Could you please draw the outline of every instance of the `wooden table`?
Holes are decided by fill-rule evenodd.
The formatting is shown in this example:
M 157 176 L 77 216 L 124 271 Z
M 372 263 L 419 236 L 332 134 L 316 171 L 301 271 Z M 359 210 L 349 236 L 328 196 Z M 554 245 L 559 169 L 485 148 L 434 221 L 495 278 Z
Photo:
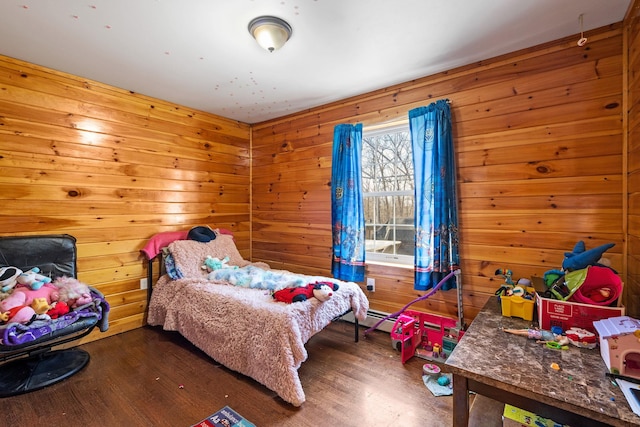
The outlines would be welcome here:
M 606 367 L 597 348 L 592 350 L 579 348 L 571 345 L 568 350 L 554 350 L 527 338 L 503 332 L 501 328 L 521 329 L 530 327 L 532 322 L 502 316 L 498 298 L 491 298 L 474 320 L 447 360 L 446 365 L 453 374 L 453 413 L 454 427 L 467 427 L 469 415 L 469 390 L 573 427 L 600 426 L 604 425 L 621 426 L 640 425 L 640 417 L 632 412 L 621 390 L 605 375 Z M 558 371 L 551 368 L 551 363 L 556 363 L 562 368 Z

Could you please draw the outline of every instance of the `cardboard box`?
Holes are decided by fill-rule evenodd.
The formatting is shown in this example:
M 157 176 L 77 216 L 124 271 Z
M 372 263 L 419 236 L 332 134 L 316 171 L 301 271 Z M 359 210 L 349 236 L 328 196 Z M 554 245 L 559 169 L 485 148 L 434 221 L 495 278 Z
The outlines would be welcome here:
M 508 296 L 504 295 L 500 297 L 501 303 L 502 315 L 508 317 L 517 317 L 531 321 L 533 317 L 535 298 L 529 299 L 516 295 Z M 526 290 L 527 294 L 535 295 L 535 289 L 532 287 L 527 287 Z
M 535 414 L 507 404 L 505 404 L 503 416 L 503 427 L 558 427 L 568 427 L 561 424 L 557 423 L 552 420 L 541 417 Z
M 601 306 L 563 301 L 541 297 L 538 293 L 536 297 L 538 320 L 540 328 L 550 331 L 553 326 L 559 326 L 565 331 L 572 327 L 581 328 L 595 333 L 596 331 L 593 325 L 594 321 L 625 315 L 625 309 L 623 306 L 617 307 Z

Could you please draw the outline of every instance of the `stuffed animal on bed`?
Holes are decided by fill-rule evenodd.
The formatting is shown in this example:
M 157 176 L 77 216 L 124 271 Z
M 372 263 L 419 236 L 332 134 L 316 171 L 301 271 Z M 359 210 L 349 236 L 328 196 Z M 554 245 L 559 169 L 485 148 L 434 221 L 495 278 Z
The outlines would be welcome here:
M 273 293 L 273 298 L 277 301 L 288 303 L 301 302 L 315 296 L 319 300 L 323 302 L 328 300 L 338 288 L 337 284 L 330 282 L 316 282 L 316 283 L 303 286 L 282 289 Z
M 202 269 L 210 272 L 225 268 L 233 269 L 237 269 L 239 266 L 232 266 L 227 264 L 230 260 L 229 256 L 226 256 L 221 260 L 218 258 L 207 256 L 203 264 Z
M 17 278 L 17 282 L 20 284 L 30 286 L 33 290 L 37 290 L 41 288 L 45 284 L 51 282 L 51 278 L 45 276 L 40 274 L 40 270 L 38 267 L 34 267 L 28 271 L 21 273 Z

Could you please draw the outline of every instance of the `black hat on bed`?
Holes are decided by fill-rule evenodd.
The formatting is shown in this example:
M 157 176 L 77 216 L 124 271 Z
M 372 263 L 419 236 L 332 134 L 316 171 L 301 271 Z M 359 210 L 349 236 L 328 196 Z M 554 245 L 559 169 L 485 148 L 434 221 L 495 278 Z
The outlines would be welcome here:
M 194 240 L 200 242 L 206 243 L 216 238 L 216 235 L 214 231 L 208 227 L 204 226 L 196 226 L 191 229 L 188 234 L 188 240 Z

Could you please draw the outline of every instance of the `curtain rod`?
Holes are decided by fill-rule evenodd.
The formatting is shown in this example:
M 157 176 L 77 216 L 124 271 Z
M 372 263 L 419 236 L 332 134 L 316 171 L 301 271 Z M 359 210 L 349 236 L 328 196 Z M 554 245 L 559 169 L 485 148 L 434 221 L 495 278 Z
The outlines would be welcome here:
M 377 123 L 373 125 L 364 125 L 364 130 L 369 131 L 373 131 L 405 125 L 409 122 L 408 118 L 402 118 L 404 119 L 393 120 L 388 122 L 382 123 Z M 452 102 L 449 99 L 445 99 L 446 102 L 449 106 Z

